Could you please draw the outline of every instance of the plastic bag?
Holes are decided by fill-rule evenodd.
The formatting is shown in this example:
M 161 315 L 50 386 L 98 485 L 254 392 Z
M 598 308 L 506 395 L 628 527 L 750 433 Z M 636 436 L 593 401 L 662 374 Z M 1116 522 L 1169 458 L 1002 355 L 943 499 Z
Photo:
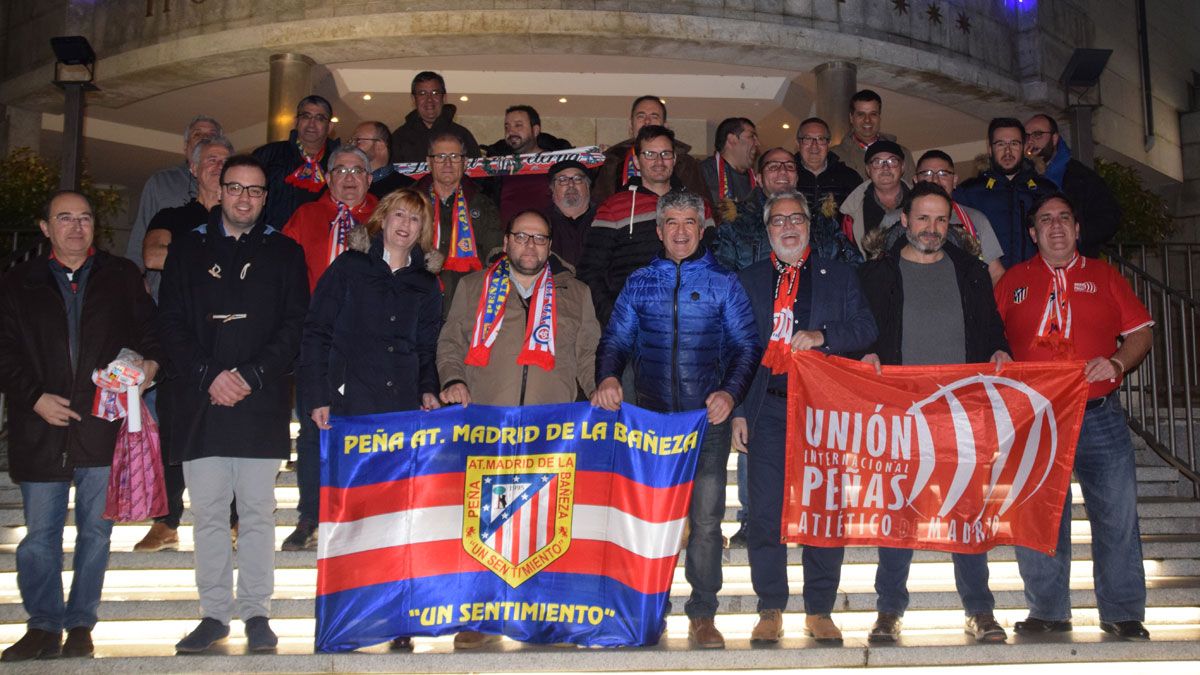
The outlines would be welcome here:
M 115 522 L 135 522 L 167 514 L 168 511 L 158 430 L 157 425 L 140 399 L 141 431 L 130 430 L 133 414 L 126 418 L 117 437 L 103 518 Z

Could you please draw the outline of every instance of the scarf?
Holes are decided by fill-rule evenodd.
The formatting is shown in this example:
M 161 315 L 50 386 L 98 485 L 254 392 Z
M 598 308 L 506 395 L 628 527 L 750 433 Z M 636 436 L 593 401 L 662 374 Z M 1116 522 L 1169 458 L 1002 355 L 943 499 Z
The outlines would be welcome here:
M 1068 274 L 1082 259 L 1077 253 L 1065 267 L 1053 268 L 1043 260 L 1051 277 L 1051 286 L 1046 305 L 1033 342 L 1034 347 L 1048 348 L 1057 355 L 1064 357 L 1070 356 L 1073 351 L 1072 327 L 1073 319 L 1068 290 L 1070 286 L 1068 280 Z
M 338 210 L 330 225 L 330 248 L 328 262 L 332 264 L 336 257 L 346 250 L 347 235 L 355 227 L 356 223 L 348 206 L 342 202 L 334 200 Z
M 626 154 L 624 165 L 625 169 L 622 179 L 622 187 L 628 185 L 631 179 L 640 175 L 639 171 L 634 161 L 635 151 L 632 145 Z
M 325 153 L 324 146 L 314 157 L 304 153 L 302 144 L 297 140 L 296 145 L 303 157 L 303 163 L 291 174 L 285 178 L 285 183 L 304 190 L 315 193 L 320 192 L 326 184 L 326 175 L 319 164 Z
M 793 264 L 783 263 L 772 251 L 770 258 L 775 270 L 779 275 L 774 294 L 773 328 L 762 359 L 762 364 L 770 369 L 773 374 L 787 374 L 792 350 L 791 341 L 793 335 L 794 321 L 793 309 L 799 288 L 800 272 L 810 253 L 810 249 L 806 247 L 799 261 Z
M 715 152 L 715 158 L 718 186 L 718 196 L 721 200 L 727 198 L 733 200 L 737 200 L 727 178 L 727 163 L 721 156 L 719 152 Z M 750 191 L 754 190 L 756 186 L 756 181 L 752 170 L 748 174 L 750 187 Z
M 482 269 L 480 258 L 476 250 L 472 221 L 461 184 L 460 184 L 453 197 L 453 205 L 454 222 L 451 232 L 451 239 L 446 260 L 444 264 L 444 269 L 457 272 L 468 272 Z M 431 183 L 430 195 L 434 208 L 435 219 L 433 248 L 441 250 L 441 225 L 440 221 L 441 203 Z
M 489 364 L 492 347 L 503 323 L 507 297 L 512 287 L 508 257 L 502 257 L 486 271 L 469 348 L 465 361 L 468 366 L 485 367 Z M 555 342 L 556 308 L 553 276 L 548 261 L 536 283 L 528 314 L 523 347 L 516 361 L 518 365 L 535 365 L 552 372 L 555 364 Z

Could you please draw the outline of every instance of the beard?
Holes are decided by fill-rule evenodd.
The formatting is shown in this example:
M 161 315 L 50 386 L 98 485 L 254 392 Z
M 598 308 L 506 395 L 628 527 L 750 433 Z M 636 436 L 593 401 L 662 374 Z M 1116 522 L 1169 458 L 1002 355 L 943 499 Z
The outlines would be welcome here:
M 941 250 L 946 241 L 946 235 L 933 232 L 925 232 L 918 234 L 914 234 L 912 230 L 908 229 L 905 234 L 908 242 L 913 248 L 922 253 L 933 253 Z

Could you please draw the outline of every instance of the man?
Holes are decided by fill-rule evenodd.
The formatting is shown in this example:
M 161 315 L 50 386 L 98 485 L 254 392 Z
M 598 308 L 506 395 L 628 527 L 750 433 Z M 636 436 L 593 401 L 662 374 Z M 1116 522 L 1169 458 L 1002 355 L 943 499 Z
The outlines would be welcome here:
M 600 205 L 585 240 L 584 254 L 578 277 L 590 287 L 600 324 L 607 324 L 615 302 L 630 274 L 653 260 L 661 245 L 656 218 L 656 206 L 660 197 L 673 190 L 688 190 L 673 172 L 680 153 L 672 130 L 658 125 L 646 125 L 639 130 L 634 146 L 636 153 L 634 160 L 639 175 L 630 179 L 629 188 L 612 195 Z M 701 210 L 702 229 L 713 225 L 706 203 Z
M 598 203 L 603 202 L 615 193 L 626 190 L 632 179 L 641 175 L 635 157 L 635 140 L 644 126 L 665 126 L 667 122 L 667 113 L 665 105 L 657 96 L 645 95 L 634 100 L 631 109 L 629 128 L 630 138 L 608 148 L 605 152 L 605 161 L 598 171 L 592 191 L 594 200 Z M 691 146 L 678 140 L 676 144 L 676 161 L 673 166 L 673 174 L 681 185 L 698 194 L 706 194 L 707 190 L 697 160 L 690 155 Z
M 1106 182 L 1092 169 L 1073 157 L 1070 148 L 1060 135 L 1057 122 L 1049 116 L 1040 114 L 1032 117 L 1025 123 L 1026 137 L 1025 154 L 1031 158 L 1041 158 L 1046 164 L 1044 176 L 1055 184 L 1068 196 L 1079 211 L 1080 234 L 1079 253 L 1087 257 L 1098 257 L 1103 246 L 1116 235 L 1121 219 L 1121 210 Z
M 567 149 L 571 147 L 570 142 L 542 132 L 539 113 L 532 107 L 527 105 L 514 105 L 506 109 L 504 120 L 505 137 L 483 149 L 487 156 L 517 155 Z M 544 213 L 549 208 L 549 181 L 546 174 L 530 174 L 526 175 L 501 176 L 491 179 L 495 200 L 498 204 L 501 222 L 508 223 L 516 213 L 528 209 L 535 209 Z
M 370 163 L 370 182 L 369 193 L 379 199 L 394 191 L 414 184 L 415 180 L 394 170 L 393 164 L 389 160 L 389 151 L 391 134 L 386 125 L 378 121 L 364 121 L 357 126 L 350 140 L 352 145 L 365 153 Z
M 28 619 L 26 634 L 0 655 L 2 662 L 92 655 L 91 632 L 95 624 L 108 560 L 112 522 L 103 519 L 110 471 L 120 420 L 107 421 L 93 414 L 93 370 L 105 368 L 125 346 L 142 354 L 146 384 L 154 378 L 160 353 L 151 325 L 154 308 L 134 263 L 94 249 L 94 214 L 86 196 L 73 191 L 58 191 L 49 200 L 39 224 L 51 250 L 11 269 L 0 286 L 0 388 L 6 396 L 8 473 L 20 489 L 26 532 L 16 549 L 17 584 Z M 66 604 L 62 584 L 63 539 L 71 486 L 75 486 L 73 580 Z M 64 628 L 68 633 L 65 645 L 61 643 Z
M 1091 529 L 1095 596 L 1102 630 L 1125 640 L 1148 640 L 1150 635 L 1143 626 L 1146 592 L 1138 519 L 1134 451 L 1117 390 L 1124 375 L 1137 367 L 1152 347 L 1152 318 L 1120 273 L 1106 262 L 1080 255 L 1077 244 L 1085 224 L 1077 220 L 1071 200 L 1062 192 L 1045 195 L 1032 205 L 1029 233 L 1038 247 L 1033 258 L 1008 270 L 994 292 L 1015 357 L 1021 361 L 1084 360 L 1089 393 L 1074 459 L 1074 473 L 1082 488 Z M 1071 496 L 1068 491 L 1059 528 L 1056 556 L 1017 546 L 1016 554 L 1029 610 L 1029 618 L 1014 625 L 1016 632 L 1026 635 L 1072 631 L 1069 576 L 1071 563 Z
M 702 196 L 674 190 L 656 201 L 657 232 L 664 248 L 648 265 L 633 273 L 618 297 L 611 318 L 598 346 L 596 376 L 599 382 L 591 403 L 609 410 L 617 410 L 623 400 L 622 375 L 628 363 L 632 362 L 638 406 L 663 413 L 706 408 L 709 425 L 702 444 L 693 482 L 685 573 L 693 592 L 685 607 L 689 620 L 689 642 L 699 648 L 724 648 L 724 638 L 714 623 L 721 584 L 722 536 L 720 526 L 725 507 L 726 466 L 731 443 L 729 415 L 744 397 L 761 354 L 749 300 L 733 273 L 721 268 L 701 244 L 705 220 Z
M 1006 269 L 1033 256 L 1037 249 L 1026 235 L 1026 220 L 1033 202 L 1042 195 L 1056 192 L 1057 188 L 1051 181 L 1037 174 L 1032 162 L 1023 155 L 1027 133 L 1020 121 L 1012 118 L 995 118 L 989 123 L 988 135 L 990 166 L 978 176 L 965 182 L 954 191 L 956 203 L 977 209 L 987 216 L 1004 252 L 1000 262 Z
M 419 181 L 414 188 L 428 194 L 434 206 L 434 232 L 433 245 L 446 260 L 439 274 L 444 289 L 444 311 L 448 313 L 459 280 L 467 273 L 482 269 L 492 250 L 502 244 L 503 234 L 494 203 L 482 193 L 471 179 L 465 177 L 465 160 L 463 140 L 453 132 L 445 131 L 433 136 L 427 150 L 430 173 Z
M 131 228 L 125 256 L 139 265 L 143 269 L 147 269 L 143 259 L 143 241 L 147 234 L 150 221 L 161 209 L 184 205 L 196 195 L 196 177 L 190 170 L 192 155 L 197 144 L 202 140 L 223 135 L 219 121 L 206 115 L 197 115 L 186 125 L 184 133 L 184 161 L 159 171 L 151 176 L 144 186 L 139 201 L 138 210 Z M 160 276 L 157 268 L 145 278 L 153 296 L 157 297 Z
M 849 120 L 851 131 L 832 150 L 841 161 L 861 176 L 867 174 L 867 159 L 864 154 L 872 145 L 880 140 L 896 141 L 896 136 L 880 133 L 881 121 L 882 99 L 874 90 L 864 89 L 854 94 L 849 103 Z M 902 151 L 899 155 L 904 162 L 903 175 L 913 176 L 914 168 L 912 154 L 905 146 L 900 146 Z
M 979 252 L 978 256 L 987 266 L 993 284 L 997 283 L 1004 273 L 1004 269 L 1000 261 L 1003 251 L 987 216 L 975 209 L 961 205 L 952 201 L 951 226 L 950 233 L 970 236 Z M 932 149 L 923 154 L 917 164 L 916 182 L 935 182 L 949 194 L 953 194 L 958 181 L 953 159 L 942 150 Z M 895 220 L 885 224 L 886 229 L 899 224 L 899 214 Z M 969 250 L 963 243 L 956 243 L 960 249 Z M 903 236 L 903 226 L 897 231 L 896 236 Z M 954 242 L 954 236 L 949 237 Z M 892 236 L 889 230 L 888 237 Z
M 578 267 L 582 259 L 586 235 L 595 217 L 596 209 L 590 198 L 591 179 L 584 164 L 574 160 L 562 160 L 553 165 L 548 172 L 550 184 L 551 206 L 549 213 L 552 234 L 551 251 L 572 266 Z
M 865 153 L 868 180 L 851 192 L 840 206 L 840 210 L 843 215 L 843 229 L 848 238 L 865 254 L 863 245 L 864 237 L 885 224 L 899 217 L 902 204 L 908 195 L 909 188 L 902 180 L 902 173 L 905 162 L 905 150 L 894 142 L 887 140 L 878 140 Z
M 551 225 L 540 213 L 530 210 L 517 215 L 510 223 L 504 239 L 504 254 L 486 270 L 470 274 L 462 280 L 438 341 L 437 368 L 444 383 L 440 398 L 444 403 L 522 406 L 576 401 L 578 391 L 590 396 L 595 387 L 595 352 L 600 333 L 588 289 L 551 252 Z M 468 649 L 499 640 L 501 636 L 465 631 L 455 636 L 455 648 Z M 527 336 L 547 327 L 552 340 L 543 348 L 528 344 Z M 491 290 L 500 290 L 494 307 L 485 303 Z
M 446 103 L 446 86 L 441 74 L 429 71 L 422 71 L 415 76 L 411 84 L 411 91 L 414 109 L 405 117 L 405 121 L 393 131 L 391 141 L 391 161 L 396 162 L 419 162 L 424 160 L 429 146 L 436 136 L 449 132 L 455 134 L 462 142 L 465 154 L 470 157 L 479 157 L 481 153 L 477 142 L 469 130 L 453 121 L 457 110 L 455 105 Z
M 264 221 L 276 229 L 286 223 L 299 206 L 317 199 L 326 186 L 329 155 L 338 144 L 329 138 L 333 108 L 327 99 L 317 95 L 310 95 L 300 100 L 296 110 L 295 127 L 287 140 L 265 144 L 254 151 L 253 155 L 265 167 L 269 196 L 264 213 Z
M 984 263 L 946 241 L 951 209 L 950 197 L 936 182 L 918 182 L 904 202 L 901 221 L 907 236 L 885 251 L 871 251 L 878 256 L 859 267 L 861 282 L 876 321 L 878 338 L 862 361 L 880 365 L 930 365 L 992 362 L 996 368 L 1011 360 Z M 954 554 L 953 558 L 956 585 L 966 613 L 966 632 L 980 642 L 1004 642 L 1008 636 L 993 616 L 994 598 L 988 586 L 987 554 Z M 894 642 L 900 637 L 902 616 L 908 605 L 907 580 L 913 550 L 881 547 L 875 581 L 878 617 L 868 636 L 869 642 Z
M 368 219 L 378 203 L 376 197 L 368 192 L 371 181 L 370 161 L 363 151 L 353 145 L 334 149 L 328 158 L 327 191 L 316 201 L 305 204 L 296 210 L 283 229 L 283 233 L 301 246 L 304 252 L 309 292 L 313 292 L 321 276 L 337 256 L 347 249 L 349 232 Z M 298 409 L 297 416 L 300 428 L 296 443 L 297 459 L 296 470 L 299 495 L 297 526 L 281 545 L 282 551 L 300 551 L 315 546 L 319 522 L 320 462 L 319 431 L 310 416 Z
M 736 218 L 736 205 L 747 197 L 756 186 L 753 165 L 758 152 L 758 138 L 755 125 L 747 118 L 726 118 L 719 124 L 715 133 L 715 154 L 701 162 L 700 168 L 711 204 L 716 206 L 722 223 Z
M 178 653 L 202 652 L 227 636 L 235 608 L 233 588 L 233 558 L 227 520 L 231 501 L 236 498 L 239 518 L 237 615 L 243 620 L 249 651 L 272 651 L 278 643 L 268 619 L 274 584 L 274 481 L 282 461 L 288 457 L 292 368 L 297 354 L 308 298 L 303 249 L 262 220 L 267 196 L 266 171 L 254 156 L 240 155 L 228 159 L 221 175 L 222 200 L 220 209 L 214 209 L 207 224 L 173 243 L 163 274 L 159 328 L 174 376 L 169 383 L 179 429 L 171 449 L 173 461 L 182 461 L 194 520 L 195 570 L 202 622 L 175 646 Z
M 850 354 L 870 347 L 877 337 L 874 320 L 851 266 L 823 258 L 809 247 L 809 214 L 805 196 L 793 191 L 773 193 L 766 201 L 763 218 L 771 250 L 770 257 L 742 270 L 738 276 L 750 299 L 760 343 L 768 346 L 743 404 L 734 414 L 732 425 L 733 447 L 748 458 L 749 492 L 755 496 L 749 506 L 748 548 L 752 583 L 758 599 L 759 620 L 751 635 L 751 642 L 777 642 L 783 637 L 782 612 L 788 602 L 787 547 L 780 542 L 787 419 L 788 362 L 791 351 L 813 349 L 829 354 Z M 805 633 L 823 643 L 840 643 L 843 636 L 830 617 L 836 599 L 844 548 L 803 547 Z
M 831 138 L 828 124 L 818 116 L 804 120 L 798 127 L 796 137 L 797 150 L 794 157 L 798 165 L 797 189 L 808 199 L 809 212 L 814 213 L 821 212 L 832 218 L 840 205 L 847 195 L 863 182 L 862 177 L 829 151 Z

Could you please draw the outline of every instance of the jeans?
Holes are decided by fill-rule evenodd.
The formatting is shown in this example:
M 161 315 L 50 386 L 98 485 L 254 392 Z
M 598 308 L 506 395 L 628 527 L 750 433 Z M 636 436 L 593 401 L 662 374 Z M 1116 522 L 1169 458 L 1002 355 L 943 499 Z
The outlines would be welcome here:
M 750 491 L 755 496 L 748 506 L 747 542 L 753 588 L 758 598 L 758 610 L 785 609 L 789 598 L 789 588 L 787 576 L 787 546 L 781 542 L 781 520 L 783 503 L 786 429 L 786 402 L 783 398 L 767 395 L 750 437 L 748 460 L 748 480 Z M 831 613 L 835 604 L 844 553 L 843 547 L 827 548 L 805 545 L 802 556 L 804 606 L 806 614 L 821 615 Z
M 723 543 L 721 529 L 725 508 L 725 492 L 727 481 L 727 463 L 731 440 L 731 425 L 728 420 L 721 424 L 708 426 L 700 448 L 697 466 L 693 482 L 692 498 L 689 515 L 690 533 L 686 550 L 685 576 L 693 591 L 685 606 L 685 612 L 690 619 L 714 617 L 718 606 L 717 594 L 722 587 L 722 569 Z
M 296 445 L 297 458 L 296 465 L 297 483 L 299 495 L 297 507 L 298 515 L 298 524 L 307 522 L 315 527 L 319 520 L 320 475 L 320 441 L 319 430 L 308 412 L 300 410 L 297 402 L 297 415 L 300 427 Z
M 909 604 L 909 594 L 906 586 L 913 553 L 912 549 L 891 548 L 879 547 L 878 552 L 879 561 L 876 574 L 875 584 L 877 612 L 903 615 Z M 956 585 L 966 616 L 994 611 L 995 601 L 988 584 L 989 572 L 986 553 L 974 554 L 952 553 Z
M 97 621 L 97 611 L 108 561 L 112 523 L 102 517 L 105 506 L 110 467 L 75 468 L 73 480 L 76 487 L 75 518 L 77 531 L 70 594 L 65 606 L 62 583 L 63 535 L 68 508 L 70 482 L 22 482 L 20 486 L 27 532 L 16 550 L 17 581 L 24 607 L 29 616 L 28 628 L 55 632 L 78 627 L 93 628 Z
M 1074 472 L 1082 490 L 1091 529 L 1094 585 L 1099 617 L 1105 622 L 1144 621 L 1146 592 L 1140 534 L 1136 505 L 1136 479 L 1134 453 L 1123 409 L 1115 394 L 1099 406 L 1085 412 L 1074 462 Z M 1016 555 L 1030 617 L 1050 621 L 1063 621 L 1071 618 L 1069 582 L 1071 558 L 1070 527 L 1071 496 L 1069 491 L 1060 522 L 1056 555 L 1051 557 L 1032 549 L 1017 546 Z

